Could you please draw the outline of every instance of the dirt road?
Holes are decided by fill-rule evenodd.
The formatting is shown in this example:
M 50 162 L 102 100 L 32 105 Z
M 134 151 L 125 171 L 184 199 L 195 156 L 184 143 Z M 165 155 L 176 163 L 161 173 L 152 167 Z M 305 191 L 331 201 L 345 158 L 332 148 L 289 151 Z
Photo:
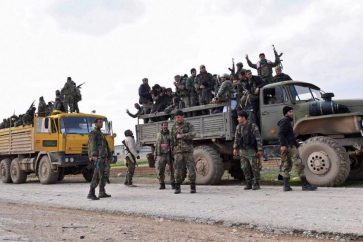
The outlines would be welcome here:
M 306 238 L 284 235 L 272 234 L 267 234 L 246 229 L 238 228 L 228 228 L 218 225 L 213 225 L 191 224 L 180 222 L 167 220 L 160 218 L 153 218 L 135 217 L 88 211 L 54 208 L 45 208 L 41 206 L 27 205 L 0 202 L 0 241 L 278 241 L 306 241 Z
M 111 184 L 107 186 L 107 191 L 112 194 L 112 198 L 95 201 L 90 201 L 86 199 L 89 185 L 85 183 L 64 183 L 46 186 L 38 183 L 29 183 L 20 185 L 8 184 L 0 184 L 0 201 L 27 204 L 60 208 L 68 208 L 127 215 L 133 215 L 184 221 L 184 222 L 217 225 L 228 227 L 252 228 L 264 232 L 271 232 L 277 234 L 303 234 L 308 237 L 317 234 L 327 234 L 324 238 L 358 238 L 363 239 L 363 193 L 361 188 L 320 188 L 315 192 L 302 192 L 300 188 L 295 187 L 293 192 L 286 193 L 282 192 L 280 187 L 266 186 L 259 191 L 244 191 L 241 186 L 198 186 L 198 194 L 190 194 L 188 186 L 182 186 L 182 194 L 176 195 L 169 189 L 163 191 L 157 190 L 157 185 L 151 184 L 139 184 L 138 187 L 131 188 L 118 184 Z

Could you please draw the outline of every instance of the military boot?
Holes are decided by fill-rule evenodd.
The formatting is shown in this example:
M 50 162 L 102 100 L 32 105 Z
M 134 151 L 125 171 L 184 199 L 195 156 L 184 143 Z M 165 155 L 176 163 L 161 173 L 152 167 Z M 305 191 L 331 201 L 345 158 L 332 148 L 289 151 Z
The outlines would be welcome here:
M 91 200 L 99 200 L 99 199 L 95 194 L 95 188 L 90 188 L 89 194 L 88 194 L 87 198 Z
M 191 183 L 191 188 L 190 193 L 196 193 L 196 184 L 195 183 Z
M 289 184 L 289 178 L 285 178 L 284 176 L 283 181 L 283 185 L 284 183 L 283 187 L 283 191 L 292 191 L 292 189 Z
M 174 181 L 172 182 L 171 183 L 171 187 L 174 191 L 176 188 L 176 186 Z
M 104 188 L 100 188 L 99 194 L 98 198 L 108 198 L 112 196 L 106 193 Z
M 254 182 L 254 183 L 252 187 L 252 190 L 260 190 L 261 189 L 260 186 L 259 182 L 258 181 Z
M 251 181 L 246 181 L 246 186 L 245 184 L 244 190 L 251 190 L 252 189 L 252 185 Z
M 167 187 L 165 187 L 165 183 L 160 183 L 160 184 L 159 190 L 163 190 Z
M 175 185 L 175 189 L 174 194 L 178 194 L 181 193 L 181 187 L 179 183 L 176 183 Z
M 309 184 L 309 183 L 306 178 L 307 177 L 303 176 L 301 177 L 300 177 L 302 184 L 302 190 L 305 191 L 313 191 L 317 189 L 317 187 L 313 185 Z

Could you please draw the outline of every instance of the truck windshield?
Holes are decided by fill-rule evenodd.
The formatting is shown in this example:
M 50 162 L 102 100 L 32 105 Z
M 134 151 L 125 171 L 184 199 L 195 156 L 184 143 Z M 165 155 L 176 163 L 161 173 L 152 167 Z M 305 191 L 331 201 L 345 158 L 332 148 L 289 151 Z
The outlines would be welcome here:
M 303 101 L 310 101 L 319 100 L 321 99 L 321 95 L 320 90 L 317 89 L 312 87 L 307 86 L 295 85 L 290 85 L 290 91 L 292 96 L 292 100 L 296 102 Z
M 94 117 L 66 117 L 61 119 L 61 132 L 64 134 L 87 134 L 91 132 L 94 128 L 94 122 L 96 118 Z M 100 130 L 105 134 L 110 134 L 108 121 L 105 119 L 103 124 L 103 128 Z

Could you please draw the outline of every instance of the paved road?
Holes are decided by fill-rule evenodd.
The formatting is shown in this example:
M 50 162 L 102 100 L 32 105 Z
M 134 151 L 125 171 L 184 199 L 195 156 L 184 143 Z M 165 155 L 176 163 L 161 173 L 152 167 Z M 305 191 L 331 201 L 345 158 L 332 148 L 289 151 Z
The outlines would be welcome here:
M 20 185 L 8 184 L 0 184 L 0 201 L 11 202 L 98 211 L 105 211 L 114 213 L 142 215 L 184 220 L 188 222 L 215 223 L 258 226 L 258 228 L 277 229 L 287 232 L 297 230 L 363 235 L 363 188 L 320 188 L 315 192 L 302 192 L 299 187 L 295 187 L 293 192 L 286 193 L 282 192 L 280 187 L 265 186 L 261 191 L 244 191 L 241 186 L 198 186 L 198 194 L 190 194 L 188 186 L 182 186 L 182 194 L 174 195 L 171 190 L 158 191 L 156 185 L 148 184 L 141 184 L 137 187 L 131 188 L 118 184 L 107 185 L 107 191 L 112 194 L 112 198 L 98 201 L 90 201 L 86 199 L 89 185 L 85 183 L 64 183 L 52 185 L 43 185 L 36 183 L 29 183 Z

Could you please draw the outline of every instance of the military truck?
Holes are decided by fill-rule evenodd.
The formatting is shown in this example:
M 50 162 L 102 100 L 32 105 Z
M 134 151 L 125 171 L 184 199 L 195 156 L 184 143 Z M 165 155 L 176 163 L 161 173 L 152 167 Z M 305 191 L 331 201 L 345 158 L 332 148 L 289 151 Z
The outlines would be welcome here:
M 332 101 L 333 94 L 324 92 L 314 84 L 298 81 L 285 81 L 264 86 L 260 91 L 259 99 L 260 111 L 259 115 L 261 134 L 267 158 L 274 159 L 279 156 L 278 133 L 278 122 L 282 117 L 282 108 L 287 105 L 294 106 L 294 131 L 300 143 L 299 151 L 302 159 L 305 164 L 305 170 L 308 181 L 314 185 L 323 186 L 337 186 L 343 184 L 348 177 L 352 179 L 363 179 L 363 100 L 340 100 Z M 192 116 L 186 119 L 193 124 L 197 133 L 194 143 L 194 156 L 196 164 L 198 184 L 218 184 L 225 170 L 229 171 L 232 176 L 239 180 L 243 175 L 239 163 L 232 154 L 232 146 L 236 124 L 236 118 L 229 106 L 211 104 L 202 106 L 183 109 L 186 113 L 197 113 L 203 110 L 209 110 L 209 115 Z M 148 118 L 155 119 L 164 119 L 167 114 L 162 113 L 141 116 L 136 127 L 136 134 L 139 145 L 154 145 L 156 136 L 160 126 L 160 121 L 141 124 L 140 119 Z
M 82 173 L 84 177 L 87 181 L 91 181 L 93 173 L 93 168 L 89 165 L 88 152 L 88 134 L 93 128 L 93 123 L 96 118 L 102 118 L 104 121 L 104 126 L 102 130 L 106 137 L 111 152 L 114 152 L 114 136 L 112 132 L 112 123 L 108 121 L 106 117 L 99 115 L 91 114 L 54 112 L 49 117 L 40 117 L 35 115 L 33 124 L 24 126 L 8 128 L 0 130 L 0 176 L 3 183 L 25 183 L 29 174 L 34 173 L 38 176 L 40 183 L 45 184 L 51 184 L 63 179 L 65 175 Z

